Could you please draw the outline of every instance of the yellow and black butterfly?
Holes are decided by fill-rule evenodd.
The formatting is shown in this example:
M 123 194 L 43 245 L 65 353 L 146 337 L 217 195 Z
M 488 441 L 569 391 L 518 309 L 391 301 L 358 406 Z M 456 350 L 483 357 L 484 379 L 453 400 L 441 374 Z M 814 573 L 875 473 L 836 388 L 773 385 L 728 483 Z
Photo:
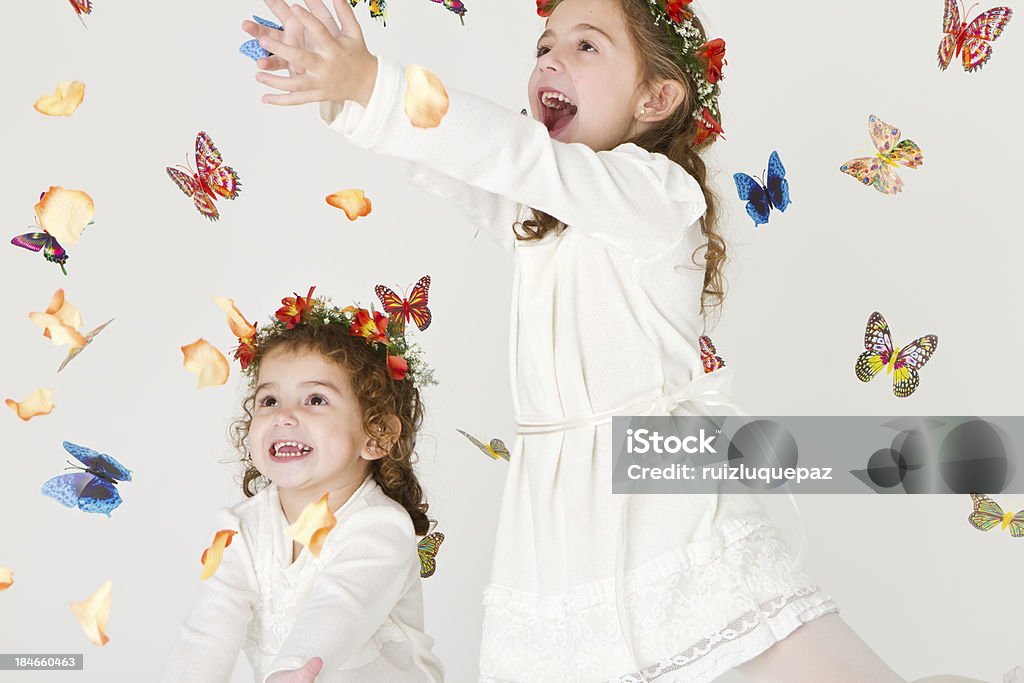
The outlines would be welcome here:
M 495 460 L 502 459 L 510 462 L 510 452 L 503 441 L 496 438 L 491 440 L 488 445 L 473 436 L 459 429 L 456 430 L 469 440 L 486 455 Z
M 1016 538 L 1024 537 L 1024 510 L 1017 513 L 1003 511 L 1001 507 L 986 495 L 971 492 L 971 495 L 975 510 L 969 515 L 968 520 L 970 524 L 980 531 L 988 531 L 999 524 L 1001 529 L 1008 529 L 1011 536 Z
M 918 370 L 925 365 L 937 348 L 938 339 L 936 335 L 926 335 L 911 342 L 901 348 L 893 347 L 890 331 L 882 314 L 876 311 L 869 316 L 864 337 L 864 345 L 867 350 L 858 357 L 855 367 L 857 377 L 864 382 L 869 382 L 881 369 L 886 368 L 886 374 L 893 373 L 893 392 L 898 397 L 908 397 L 916 390 L 920 381 Z
M 421 578 L 427 578 L 433 575 L 436 569 L 436 563 L 435 559 L 439 549 L 445 537 L 443 533 L 436 531 L 425 536 L 418 543 L 418 554 L 421 567 L 420 572 Z

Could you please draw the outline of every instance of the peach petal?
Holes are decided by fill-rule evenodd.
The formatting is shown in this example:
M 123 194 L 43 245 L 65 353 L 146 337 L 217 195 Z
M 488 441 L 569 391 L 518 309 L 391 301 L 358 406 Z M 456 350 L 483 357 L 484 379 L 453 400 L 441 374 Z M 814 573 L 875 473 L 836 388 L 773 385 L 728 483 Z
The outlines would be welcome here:
M 79 311 L 66 300 L 63 288 L 59 288 L 52 297 L 50 302 L 45 311 L 45 313 L 56 316 L 59 320 L 67 326 L 76 330 L 81 328 L 83 321 Z M 44 330 L 44 336 L 48 338 L 51 336 L 48 330 Z
M 44 335 L 50 338 L 55 346 L 69 344 L 73 347 L 80 347 L 86 344 L 86 338 L 75 329 L 62 322 L 56 315 L 38 312 L 31 312 L 27 315 L 35 324 L 44 329 Z
M 13 576 L 13 572 L 11 569 L 4 567 L 0 567 L 0 592 L 8 589 L 14 584 Z
M 6 405 L 14 410 L 20 419 L 27 421 L 36 416 L 49 414 L 54 409 L 54 404 L 52 399 L 53 391 L 48 388 L 40 388 L 34 392 L 24 400 L 20 402 L 16 402 L 10 398 L 5 400 Z
M 226 356 L 204 339 L 200 338 L 194 343 L 180 347 L 184 357 L 184 366 L 187 370 L 197 373 L 199 377 L 197 388 L 224 385 L 229 377 L 230 369 Z
M 93 199 L 86 192 L 75 190 L 67 190 L 59 186 L 51 186 L 34 208 L 40 225 L 64 247 L 76 244 L 82 232 L 94 217 L 95 209 Z
M 233 537 L 238 532 L 234 530 L 221 530 L 216 532 L 214 539 L 210 547 L 204 550 L 201 557 L 201 562 L 204 568 L 200 577 L 203 581 L 213 575 L 219 567 L 226 547 L 230 545 Z
M 314 556 L 318 558 L 327 535 L 336 523 L 336 519 L 328 504 L 328 493 L 325 493 L 317 502 L 308 504 L 304 509 L 297 521 L 286 529 L 287 536 L 307 547 Z
M 106 631 L 110 608 L 112 582 L 107 580 L 99 589 L 83 602 L 77 603 L 71 603 L 71 609 L 91 642 L 98 646 L 105 645 L 109 640 L 105 632 Z
M 363 190 L 353 189 L 349 189 L 336 192 L 326 197 L 326 202 L 333 207 L 343 210 L 349 220 L 352 221 L 359 217 L 369 215 L 372 210 L 372 204 L 370 200 L 366 198 Z
M 407 83 L 404 100 L 405 112 L 413 126 L 421 128 L 432 128 L 438 126 L 448 110 L 449 100 L 447 92 L 441 80 L 432 72 L 416 65 L 409 65 L 406 70 L 406 79 Z
M 255 327 L 247 321 L 235 305 L 233 299 L 222 297 L 213 297 L 214 302 L 226 313 L 229 326 L 233 334 L 240 339 L 246 339 L 255 335 L 257 331 Z
M 84 99 L 85 83 L 77 81 L 63 81 L 58 84 L 53 94 L 40 97 L 34 104 L 35 110 L 45 115 L 52 116 L 69 116 L 75 112 Z

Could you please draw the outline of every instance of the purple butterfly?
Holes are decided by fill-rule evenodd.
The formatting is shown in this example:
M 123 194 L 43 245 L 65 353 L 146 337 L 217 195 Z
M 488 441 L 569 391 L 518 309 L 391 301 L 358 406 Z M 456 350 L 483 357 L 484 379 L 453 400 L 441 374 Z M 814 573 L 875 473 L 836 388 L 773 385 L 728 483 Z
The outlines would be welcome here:
M 52 235 L 41 228 L 42 232 L 31 232 L 16 236 L 10 242 L 15 245 L 36 252 L 42 250 L 45 260 L 59 265 L 64 275 L 67 275 L 65 264 L 68 258 L 67 252 Z

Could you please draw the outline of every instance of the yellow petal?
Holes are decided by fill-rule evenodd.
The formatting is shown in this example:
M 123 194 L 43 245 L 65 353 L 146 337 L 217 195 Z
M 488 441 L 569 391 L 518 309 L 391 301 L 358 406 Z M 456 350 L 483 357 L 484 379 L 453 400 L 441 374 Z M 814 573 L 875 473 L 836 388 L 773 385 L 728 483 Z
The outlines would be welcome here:
M 405 112 L 413 126 L 423 128 L 437 127 L 448 110 L 449 100 L 446 90 L 441 80 L 432 72 L 424 68 L 414 65 L 409 65 L 406 70 L 406 79 L 407 83 L 404 100 Z
M 10 398 L 5 400 L 6 405 L 14 410 L 20 419 L 27 421 L 36 416 L 49 414 L 55 406 L 52 399 L 53 391 L 47 388 L 40 388 L 34 392 L 24 400 L 20 402 L 16 402 Z
M 9 589 L 13 583 L 13 572 L 11 569 L 4 567 L 0 567 L 0 592 Z
M 93 218 L 95 211 L 94 203 L 90 195 L 82 191 L 67 190 L 59 186 L 52 186 L 35 206 L 35 212 L 40 225 L 64 247 L 76 244 L 83 230 Z
M 199 377 L 197 387 L 217 386 L 225 384 L 229 376 L 230 368 L 226 357 L 217 349 L 204 339 L 200 338 L 194 343 L 181 347 L 184 357 L 184 366 L 187 370 L 197 373 Z
M 234 530 L 221 530 L 216 533 L 213 541 L 210 547 L 203 551 L 201 558 L 201 562 L 204 568 L 200 577 L 203 581 L 213 575 L 219 566 L 223 556 L 225 548 L 230 545 L 233 537 L 238 532 Z
M 365 197 L 364 191 L 356 189 L 349 189 L 336 192 L 326 197 L 327 203 L 332 206 L 343 210 L 350 221 L 354 221 L 356 218 L 370 214 L 372 210 L 372 204 L 370 200 Z
M 55 316 L 68 327 L 78 330 L 82 325 L 82 318 L 78 310 L 68 302 L 66 301 L 63 288 L 59 288 L 54 294 L 45 312 Z M 50 337 L 49 331 L 44 330 L 44 336 Z
M 228 324 L 233 334 L 240 339 L 244 339 L 252 336 L 256 334 L 256 328 L 247 321 L 235 305 L 232 299 L 223 297 L 213 297 L 214 301 L 224 310 L 227 315 Z
M 70 344 L 73 348 L 86 345 L 86 338 L 75 329 L 65 324 L 56 315 L 38 312 L 31 312 L 27 315 L 33 322 L 44 329 L 44 335 L 52 339 L 54 345 Z
M 93 594 L 83 602 L 77 603 L 71 603 L 71 609 L 91 642 L 99 646 L 105 645 L 109 640 L 105 632 L 106 631 L 110 608 L 112 582 L 108 580 Z
M 336 523 L 336 519 L 328 504 L 328 493 L 325 493 L 317 502 L 308 504 L 304 509 L 297 521 L 286 529 L 286 534 L 293 540 L 307 547 L 314 556 L 318 557 L 322 548 L 325 538 Z
M 34 107 L 38 112 L 50 116 L 69 116 L 74 113 L 84 98 L 85 84 L 78 81 L 63 81 L 58 84 L 56 89 L 52 95 L 44 95 L 35 102 Z

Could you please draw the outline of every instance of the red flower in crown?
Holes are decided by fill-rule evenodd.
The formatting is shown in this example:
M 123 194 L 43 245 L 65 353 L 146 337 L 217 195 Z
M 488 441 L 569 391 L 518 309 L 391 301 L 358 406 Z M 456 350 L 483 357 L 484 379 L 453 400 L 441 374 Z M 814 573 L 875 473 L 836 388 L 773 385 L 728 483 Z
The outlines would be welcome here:
M 243 371 L 246 370 L 256 355 L 256 348 L 254 344 L 255 337 L 239 338 L 240 342 L 234 353 L 234 358 L 239 361 Z
M 372 343 L 390 344 L 387 335 L 387 329 L 389 317 L 379 312 L 371 312 L 365 309 L 356 309 L 354 319 L 349 331 L 354 336 L 358 336 Z
M 396 381 L 400 381 L 404 379 L 408 370 L 408 362 L 402 357 L 388 354 L 386 359 L 391 378 Z
M 706 76 L 707 80 L 710 84 L 714 84 L 723 78 L 722 71 L 723 65 L 727 64 L 725 59 L 726 49 L 725 39 L 717 38 L 704 43 L 696 52 L 696 54 L 707 59 L 708 63 Z
M 305 320 L 307 313 L 310 309 L 312 304 L 312 296 L 315 286 L 312 286 L 305 298 L 301 297 L 296 292 L 294 297 L 286 297 L 282 299 L 282 307 L 278 309 L 275 315 L 278 320 L 286 324 L 286 329 L 291 329 Z
M 724 132 L 719 122 L 713 116 L 708 108 L 704 108 L 701 117 L 698 122 L 700 124 L 696 133 L 693 146 L 698 147 L 702 145 L 708 140 L 713 141 Z
M 665 0 L 665 8 L 668 18 L 675 23 L 681 23 L 691 16 L 686 7 L 693 1 L 691 0 Z
M 549 8 L 550 0 L 536 0 L 537 10 L 538 15 L 542 17 L 548 17 L 551 13 L 551 9 Z

